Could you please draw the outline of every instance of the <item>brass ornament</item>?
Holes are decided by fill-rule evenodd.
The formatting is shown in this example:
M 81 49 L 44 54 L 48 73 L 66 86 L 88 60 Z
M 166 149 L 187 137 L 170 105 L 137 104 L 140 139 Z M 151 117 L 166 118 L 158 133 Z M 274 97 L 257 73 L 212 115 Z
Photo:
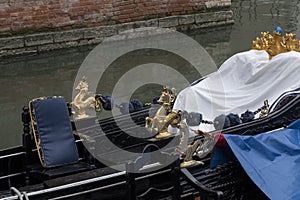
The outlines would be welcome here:
M 265 50 L 269 55 L 269 59 L 271 59 L 275 56 L 279 54 L 287 52 L 292 51 L 300 52 L 300 40 L 295 39 L 295 34 L 291 33 L 288 33 L 283 36 L 279 32 L 273 31 L 273 35 L 268 32 L 261 32 L 261 38 L 257 37 L 252 43 L 252 49 L 255 50 Z
M 268 100 L 265 100 L 264 102 L 264 106 L 261 107 L 259 118 L 264 118 L 268 116 L 269 114 L 269 107 Z
M 175 120 L 171 120 L 172 116 L 174 115 L 174 113 L 170 113 L 172 109 L 172 103 L 175 101 L 176 97 L 176 92 L 174 88 L 170 91 L 167 87 L 164 87 L 161 95 L 158 101 L 162 106 L 160 107 L 153 118 L 149 117 L 146 117 L 145 128 L 150 132 L 154 133 L 158 133 L 159 134 L 155 136 L 158 139 L 169 137 L 173 135 L 167 131 L 168 127 Z
M 99 112 L 101 110 L 100 108 L 100 104 L 101 104 L 99 99 L 95 99 L 94 95 L 91 94 L 91 92 L 89 92 L 89 87 L 85 77 L 83 77 L 82 80 L 79 81 L 79 83 L 75 89 L 80 91 L 79 92 L 75 97 L 74 100 L 70 103 L 72 110 L 73 114 L 75 114 L 75 119 L 81 119 L 89 117 L 88 113 L 87 115 L 86 113 L 87 109 L 94 108 Z
M 199 165 L 203 165 L 204 163 L 200 161 L 193 160 L 193 155 L 194 151 L 199 148 L 202 144 L 201 140 L 197 140 L 194 144 L 190 145 L 188 145 L 189 135 L 189 128 L 184 119 L 186 119 L 187 113 L 184 111 L 173 111 L 170 113 L 165 117 L 164 124 L 156 137 L 158 139 L 159 139 L 171 136 L 172 134 L 168 132 L 168 126 L 170 126 L 174 128 L 178 128 L 179 130 L 178 134 L 180 135 L 180 142 L 178 146 L 175 151 L 182 157 L 182 162 L 180 165 L 180 167 L 184 168 Z
M 195 152 L 198 152 L 200 148 L 203 144 L 203 142 L 199 139 L 192 144 L 189 144 L 187 147 L 186 152 L 182 154 L 183 156 L 184 154 L 182 163 L 180 165 L 181 168 L 186 168 L 198 165 L 202 165 L 205 164 L 201 161 L 193 160 L 193 156 Z

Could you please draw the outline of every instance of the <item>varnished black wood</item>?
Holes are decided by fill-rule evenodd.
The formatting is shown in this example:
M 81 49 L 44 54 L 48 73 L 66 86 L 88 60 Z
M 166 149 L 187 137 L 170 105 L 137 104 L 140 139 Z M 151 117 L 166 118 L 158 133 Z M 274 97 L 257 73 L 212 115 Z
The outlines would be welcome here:
M 179 168 L 179 158 L 175 155 L 171 155 L 167 153 L 159 151 L 159 147 L 153 144 L 148 144 L 145 148 L 143 152 L 151 152 L 157 154 L 152 157 L 148 155 L 144 156 L 144 153 L 137 159 L 133 162 L 127 163 L 127 175 L 128 195 L 128 199 L 133 200 L 140 199 L 138 200 L 154 199 L 158 199 L 164 196 L 170 197 L 174 200 L 180 200 L 180 186 L 179 175 L 177 172 Z M 168 161 L 172 161 L 168 167 L 166 167 L 170 169 L 169 177 L 169 181 L 165 183 L 170 186 L 166 186 L 162 187 L 156 186 L 151 186 L 148 188 L 144 188 L 146 189 L 142 194 L 137 195 L 136 186 L 136 182 L 135 178 L 138 177 L 136 173 L 141 172 L 148 173 L 146 172 L 150 169 L 146 170 L 140 171 L 146 164 L 157 163 L 163 164 Z M 155 169 L 155 167 L 151 169 L 150 173 L 157 172 L 155 171 L 160 170 L 160 168 Z
M 147 172 L 145 177 L 139 174 L 129 173 L 108 180 L 98 181 L 92 184 L 77 186 L 72 189 L 61 191 L 60 195 L 69 195 L 83 190 L 87 191 L 92 188 L 105 187 L 105 189 L 99 189 L 99 194 L 102 194 L 103 199 L 134 199 L 138 198 L 142 199 L 146 199 L 153 196 L 158 197 L 165 194 L 172 196 L 173 199 L 179 199 L 182 197 L 191 197 L 199 195 L 203 198 L 219 198 L 220 194 L 218 191 L 222 191 L 224 199 L 232 197 L 234 199 L 243 196 L 247 199 L 265 199 L 264 195 L 259 193 L 259 189 L 251 182 L 239 164 L 228 163 L 213 170 L 207 169 L 208 165 L 197 168 L 188 169 L 189 174 L 192 175 L 191 180 L 187 180 L 188 175 L 180 170 L 177 163 L 175 163 L 157 171 Z M 101 147 L 101 141 L 103 136 L 109 136 L 111 140 L 118 144 L 123 148 L 135 152 L 141 152 L 144 147 L 150 144 L 156 144 L 159 148 L 169 142 L 167 141 L 172 139 L 158 140 L 141 139 L 126 135 L 123 129 L 116 126 L 119 124 L 126 126 L 126 121 L 131 118 L 138 126 L 143 127 L 145 118 L 149 113 L 148 109 L 139 112 L 99 121 L 94 118 L 86 119 L 73 124 L 76 125 L 81 124 L 85 131 L 95 139 L 95 148 Z M 84 175 L 82 179 L 76 176 L 76 171 L 71 175 L 60 173 L 52 177 L 46 181 L 46 179 L 38 181 L 31 178 L 34 174 L 30 164 L 38 164 L 32 143 L 32 140 L 29 127 L 30 121 L 30 117 L 27 113 L 29 108 L 24 108 L 22 115 L 23 129 L 23 148 L 16 148 L 13 150 L 0 151 L 0 155 L 14 154 L 17 153 L 19 157 L 13 155 L 11 160 L 14 162 L 24 154 L 28 155 L 25 161 L 17 167 L 21 175 L 15 176 L 11 179 L 14 187 L 18 181 L 22 185 L 25 179 L 22 175 L 22 167 L 31 167 L 25 169 L 27 176 L 26 180 L 33 180 L 33 182 L 28 182 L 30 187 L 24 189 L 28 192 L 36 190 L 41 190 L 47 185 L 41 186 L 42 181 L 48 182 L 48 187 L 53 187 L 72 183 L 83 180 L 91 180 L 99 175 L 94 168 L 84 172 L 78 172 L 78 174 Z M 281 127 L 289 124 L 300 117 L 300 97 L 297 96 L 279 109 L 273 113 L 271 113 L 269 117 L 222 130 L 222 133 L 251 135 Z M 81 142 L 79 140 L 80 152 L 83 155 L 87 155 Z M 101 127 L 105 135 L 99 135 L 97 131 Z M 57 197 L 57 192 L 50 193 L 48 197 Z M 86 157 L 83 156 L 83 162 L 91 164 Z M 131 167 L 135 167 L 138 161 L 132 161 Z M 46 196 L 42 194 L 36 199 L 41 199 Z M 8 163 L 8 158 L 0 160 Z M 127 127 L 129 131 L 134 131 L 131 127 Z M 103 167 L 103 165 L 96 164 L 97 167 Z M 166 170 L 161 174 L 154 174 Z M 11 172 L 8 169 L 5 175 Z M 125 184 L 130 182 L 130 187 Z M 108 191 L 119 191 L 109 193 Z M 110 153 L 109 149 L 106 153 Z M 2 164 L 4 169 L 6 166 Z M 1 184 L 5 182 L 1 180 Z M 201 188 L 197 182 L 200 183 Z
M 135 177 L 135 173 L 133 173 L 134 169 L 134 164 L 136 163 L 132 162 L 129 162 L 126 166 L 126 171 L 127 171 L 126 175 L 127 189 L 127 199 L 130 200 L 136 200 L 136 186 Z
M 184 168 L 180 170 L 185 180 L 193 187 L 199 192 L 201 200 L 213 199 L 220 200 L 223 196 L 223 192 L 219 191 L 216 191 L 208 188 L 197 180 L 188 170 L 189 169 Z
M 25 155 L 24 164 L 26 174 L 25 176 L 27 186 L 30 182 L 30 170 L 29 165 L 31 161 L 30 160 L 32 152 L 32 141 L 30 133 L 30 118 L 29 109 L 26 105 L 25 107 L 24 105 L 22 114 L 23 130 L 23 147 L 25 151 Z

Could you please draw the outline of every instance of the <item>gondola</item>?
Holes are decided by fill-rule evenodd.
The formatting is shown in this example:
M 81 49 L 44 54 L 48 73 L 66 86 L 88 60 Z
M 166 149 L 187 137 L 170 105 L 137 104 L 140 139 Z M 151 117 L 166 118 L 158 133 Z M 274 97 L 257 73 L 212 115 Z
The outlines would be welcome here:
M 201 132 L 197 135 L 188 139 L 188 144 L 195 144 L 198 140 L 203 144 L 218 134 L 225 135 L 227 145 L 219 147 L 215 146 L 212 152 L 201 157 L 197 156 L 197 152 L 192 152 L 192 159 L 202 163 L 196 165 L 181 167 L 184 158 L 180 153 L 176 153 L 177 145 L 172 146 L 162 151 L 158 151 L 158 160 L 147 157 L 147 152 L 154 152 L 166 146 L 172 141 L 177 144 L 181 142 L 180 134 L 175 134 L 164 138 L 146 137 L 141 138 L 128 135 L 127 131 L 146 135 L 150 133 L 144 127 L 149 116 L 153 117 L 156 113 L 149 107 L 145 107 L 139 111 L 123 114 L 117 117 L 99 120 L 95 117 L 89 117 L 70 121 L 71 130 L 76 132 L 74 143 L 65 148 L 75 148 L 78 153 L 72 154 L 75 158 L 62 163 L 51 155 L 47 155 L 47 143 L 54 138 L 46 139 L 46 143 L 39 145 L 37 138 L 42 140 L 43 135 L 41 129 L 35 133 L 37 118 L 50 115 L 51 110 L 39 114 L 38 108 L 42 106 L 45 99 L 54 102 L 65 109 L 71 108 L 63 98 L 59 97 L 44 98 L 41 104 L 37 101 L 33 101 L 34 113 L 33 108 L 25 106 L 22 113 L 23 131 L 23 146 L 0 150 L 0 199 L 7 199 L 202 199 L 270 199 L 269 193 L 261 189 L 249 174 L 244 164 L 234 150 L 234 136 L 252 136 L 267 135 L 262 133 L 275 132 L 284 129 L 291 129 L 296 126 L 300 117 L 300 93 L 296 90 L 278 95 L 278 99 L 274 103 L 271 113 L 267 103 L 259 109 L 259 113 L 267 109 L 267 114 L 259 118 L 206 132 Z M 103 157 L 110 157 L 119 153 L 102 143 L 107 139 L 120 148 L 130 152 L 137 152 L 141 155 L 130 159 L 118 160 L 117 167 L 108 167 L 102 162 L 94 158 L 100 151 Z M 262 39 L 258 39 L 253 44 L 253 48 L 260 51 L 272 50 L 269 57 L 273 57 L 284 52 L 261 45 L 266 40 L 266 34 L 262 34 Z M 221 155 L 223 161 L 212 166 L 216 155 Z M 131 120 L 137 125 L 125 127 L 127 120 Z M 170 125 L 176 117 L 183 115 L 181 111 L 177 111 L 172 119 Z M 282 34 L 278 28 L 273 34 Z M 171 161 L 168 165 L 161 165 L 166 161 Z M 142 173 L 134 173 L 132 169 L 137 170 Z M 71 110 L 69 109 L 67 115 L 71 116 Z M 291 50 L 298 50 L 299 46 L 295 45 L 296 49 Z M 216 125 L 216 119 L 211 123 Z M 125 170 L 115 170 L 119 167 Z M 70 151 L 62 153 L 68 155 Z M 177 108 L 175 103 L 173 109 Z M 89 143 L 88 148 L 85 142 Z M 100 129 L 103 134 L 99 134 Z

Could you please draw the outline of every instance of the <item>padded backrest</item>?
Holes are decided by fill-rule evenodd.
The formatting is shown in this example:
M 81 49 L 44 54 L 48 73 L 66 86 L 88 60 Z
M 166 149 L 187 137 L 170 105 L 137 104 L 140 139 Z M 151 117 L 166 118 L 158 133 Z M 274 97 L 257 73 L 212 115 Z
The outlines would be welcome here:
M 34 136 L 39 156 L 41 162 L 44 167 L 53 167 L 73 163 L 78 161 L 78 152 L 77 148 L 73 134 L 70 120 L 68 110 L 65 99 L 62 97 L 49 97 L 47 98 L 41 98 L 33 100 L 29 104 L 31 118 Z

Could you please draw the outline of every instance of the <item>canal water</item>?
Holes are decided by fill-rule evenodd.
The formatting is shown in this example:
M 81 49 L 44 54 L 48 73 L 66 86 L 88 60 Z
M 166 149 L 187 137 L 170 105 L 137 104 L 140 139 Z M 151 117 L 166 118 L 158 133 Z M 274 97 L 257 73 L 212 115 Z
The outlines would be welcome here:
M 92 46 L 33 55 L 14 58 L 0 59 L 0 122 L 1 126 L 0 131 L 0 149 L 22 144 L 22 128 L 21 115 L 22 107 L 28 104 L 28 101 L 34 98 L 42 96 L 50 96 L 59 95 L 64 96 L 67 100 L 71 100 L 73 84 L 78 69 L 85 58 L 93 48 Z M 287 1 L 283 0 L 232 0 L 232 7 L 235 22 L 233 25 L 209 30 L 196 30 L 185 33 L 201 44 L 211 56 L 218 66 L 233 54 L 250 49 L 252 40 L 259 36 L 261 31 L 268 31 L 272 32 L 276 26 L 281 26 L 284 31 L 296 33 L 300 38 L 300 0 L 294 0 Z M 111 86 L 110 81 L 114 81 L 132 65 L 132 61 L 146 63 L 150 53 L 152 58 L 156 57 L 157 61 L 163 61 L 166 57 L 171 56 L 160 52 L 150 51 L 141 51 L 120 59 L 112 65 L 107 73 L 104 82 L 107 86 L 100 92 L 104 94 L 108 91 Z M 135 92 L 134 97 L 139 99 L 144 102 L 150 102 L 152 98 L 160 93 L 161 87 L 157 85 L 147 85 L 140 88 Z M 181 68 L 188 67 L 187 64 L 177 57 L 170 59 L 174 62 L 167 64 L 180 66 Z M 198 75 L 187 70 L 185 73 L 190 81 L 198 79 Z

